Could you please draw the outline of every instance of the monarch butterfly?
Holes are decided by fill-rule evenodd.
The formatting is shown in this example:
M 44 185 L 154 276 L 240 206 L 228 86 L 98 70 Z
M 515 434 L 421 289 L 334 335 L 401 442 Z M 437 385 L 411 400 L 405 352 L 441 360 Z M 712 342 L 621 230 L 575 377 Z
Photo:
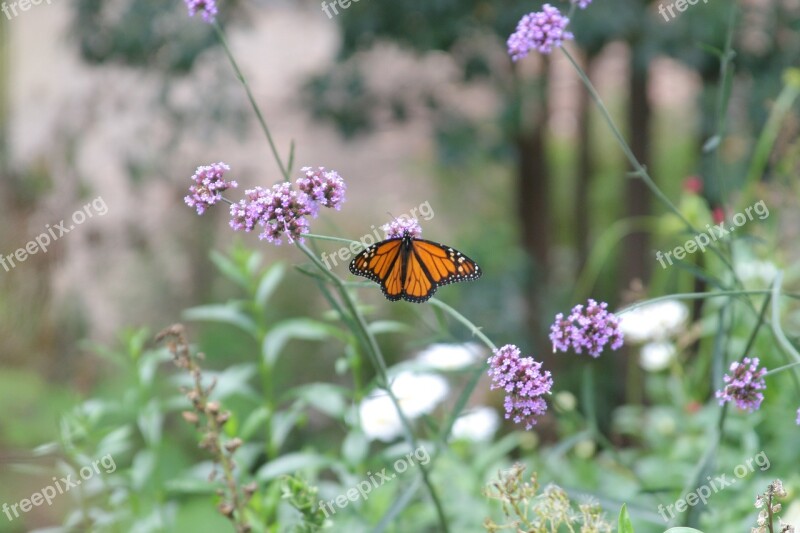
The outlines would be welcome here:
M 404 231 L 401 236 L 388 239 L 373 245 L 358 254 L 348 266 L 353 274 L 365 277 L 379 284 L 385 297 L 391 301 L 397 301 L 402 298 L 410 302 L 421 303 L 426 301 L 434 295 L 439 286 L 462 281 L 474 280 L 480 278 L 482 271 L 476 263 L 459 251 L 447 246 L 435 242 L 413 237 L 409 231 Z

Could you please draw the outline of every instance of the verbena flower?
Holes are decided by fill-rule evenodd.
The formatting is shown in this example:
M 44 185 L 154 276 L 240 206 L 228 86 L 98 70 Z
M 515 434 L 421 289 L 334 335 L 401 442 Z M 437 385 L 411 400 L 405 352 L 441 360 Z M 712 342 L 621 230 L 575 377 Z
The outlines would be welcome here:
M 511 419 L 516 423 L 524 423 L 526 430 L 531 429 L 536 423 L 536 417 L 546 413 L 547 405 L 542 396 L 550 392 L 553 382 L 549 371 L 541 372 L 541 362 L 537 362 L 531 357 L 522 357 L 519 348 L 513 345 L 506 345 L 494 351 L 494 355 L 487 360 L 490 366 L 489 375 L 492 379 L 491 389 L 503 389 L 506 393 L 504 404 L 506 413 L 504 418 Z
M 332 170 L 325 170 L 324 166 L 317 169 L 309 167 L 304 167 L 301 170 L 305 175 L 296 181 L 299 190 L 305 193 L 317 204 L 326 207 L 334 208 L 339 210 L 344 200 L 344 195 L 346 188 L 345 182 L 337 172 Z
M 593 357 L 599 357 L 605 345 L 610 343 L 611 349 L 615 350 L 621 347 L 624 341 L 624 336 L 619 327 L 619 319 L 612 313 L 607 310 L 607 303 L 603 302 L 599 303 L 590 298 L 586 305 L 576 305 L 568 317 L 564 318 L 562 312 L 556 315 L 555 320 L 550 329 L 550 339 L 553 345 L 553 352 L 559 350 L 565 353 L 571 346 L 578 355 L 585 350 Z
M 592 0 L 570 0 L 571 4 L 576 5 L 581 9 L 585 9 L 591 4 Z
M 419 238 L 422 233 L 421 227 L 416 219 L 401 217 L 400 219 L 396 219 L 382 227 L 382 228 L 386 234 L 386 239 L 399 238 L 403 237 L 406 233 L 413 238 Z
M 799 425 L 800 425 L 800 408 L 798 408 L 797 413 L 796 424 Z
M 185 0 L 188 10 L 189 16 L 193 17 L 196 13 L 200 13 L 205 22 L 210 23 L 214 22 L 218 11 L 215 0 Z
M 544 54 L 550 54 L 555 47 L 560 47 L 564 40 L 570 40 L 574 38 L 572 33 L 564 30 L 569 22 L 568 18 L 562 15 L 558 9 L 548 4 L 544 4 L 541 11 L 527 14 L 520 20 L 515 31 L 507 40 L 508 52 L 514 62 L 528 55 L 532 49 Z
M 247 198 L 236 204 L 231 205 L 231 217 L 230 226 L 235 230 L 252 231 L 258 223 L 263 229 L 258 239 L 264 239 L 273 244 L 280 245 L 284 234 L 290 243 L 303 241 L 302 235 L 308 232 L 308 222 L 306 217 L 312 215 L 311 201 L 305 193 L 292 190 L 290 183 L 285 182 L 276 185 L 269 189 L 258 187 L 246 191 Z
M 185 197 L 185 201 L 188 206 L 196 208 L 198 215 L 202 215 L 207 208 L 222 200 L 222 192 L 230 188 L 238 187 L 237 181 L 226 181 L 223 176 L 230 168 L 227 164 L 220 162 L 205 166 L 198 167 L 195 173 L 191 178 L 195 183 L 189 189 L 190 194 Z
M 730 374 L 726 374 L 723 379 L 726 384 L 722 390 L 718 390 L 715 395 L 720 401 L 720 406 L 727 402 L 735 402 L 738 407 L 743 410 L 752 411 L 759 409 L 764 397 L 761 391 L 767 388 L 764 378 L 767 368 L 759 368 L 759 358 L 750 358 L 746 357 L 740 362 L 733 362 L 730 367 Z

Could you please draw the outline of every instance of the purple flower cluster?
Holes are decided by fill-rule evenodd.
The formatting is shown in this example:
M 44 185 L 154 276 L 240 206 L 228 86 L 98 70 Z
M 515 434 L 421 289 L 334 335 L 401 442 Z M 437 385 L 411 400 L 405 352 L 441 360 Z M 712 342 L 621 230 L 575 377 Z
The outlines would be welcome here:
M 413 238 L 420 238 L 422 233 L 421 227 L 416 219 L 401 216 L 401 218 L 393 221 L 381 227 L 386 234 L 386 239 L 401 238 L 406 234 Z
M 519 21 L 516 30 L 507 40 L 508 52 L 514 62 L 528 55 L 531 50 L 536 50 L 543 54 L 550 54 L 555 47 L 560 47 L 564 40 L 572 40 L 574 37 L 572 33 L 565 30 L 569 22 L 568 18 L 562 15 L 558 9 L 548 4 L 544 4 L 541 11 L 527 14 Z
M 326 171 L 321 167 L 316 172 L 305 166 L 305 176 L 298 179 L 296 183 L 299 190 L 293 189 L 292 184 L 287 182 L 280 183 L 269 189 L 258 187 L 245 191 L 246 198 L 232 205 L 230 211 L 231 216 L 230 225 L 234 230 L 252 231 L 258 225 L 264 228 L 258 237 L 280 246 L 284 234 L 289 243 L 303 242 L 302 235 L 309 232 L 308 217 L 316 218 L 320 205 L 339 209 L 344 201 L 344 193 L 346 186 L 343 179 L 334 171 Z
M 585 9 L 591 4 L 592 0 L 570 0 L 572 5 L 576 5 L 581 9 Z
M 310 197 L 315 204 L 339 210 L 344 200 L 344 195 L 346 188 L 344 181 L 336 171 L 330 170 L 326 171 L 324 167 L 320 167 L 316 170 L 309 167 L 304 167 L 300 170 L 306 175 L 297 180 L 297 185 L 299 189 Z
M 599 303 L 592 299 L 588 299 L 586 306 L 577 304 L 566 319 L 562 313 L 557 314 L 551 328 L 549 337 L 553 345 L 553 352 L 559 350 L 565 353 L 571 346 L 578 355 L 585 349 L 590 355 L 596 358 L 600 355 L 605 345 L 610 343 L 613 350 L 620 348 L 625 340 L 623 334 L 619 327 L 619 318 L 607 310 L 607 303 L 603 302 Z
M 236 204 L 231 205 L 231 217 L 230 226 L 235 230 L 252 231 L 257 224 L 264 228 L 259 237 L 277 245 L 282 244 L 282 236 L 285 234 L 289 243 L 296 241 L 303 242 L 302 235 L 308 232 L 308 222 L 306 217 L 313 214 L 312 204 L 305 193 L 293 190 L 290 183 L 285 182 L 276 185 L 269 189 L 258 187 L 246 191 L 247 198 Z
M 499 388 L 505 390 L 506 394 L 504 403 L 506 419 L 513 419 L 515 423 L 525 423 L 525 429 L 529 430 L 537 423 L 536 417 L 546 413 L 547 405 L 542 396 L 550 393 L 553 382 L 549 371 L 541 372 L 541 362 L 537 362 L 531 357 L 521 357 L 520 349 L 513 345 L 506 345 L 494 351 L 494 355 L 487 360 L 490 366 L 489 375 L 492 379 L 491 390 Z
M 735 402 L 738 407 L 743 410 L 752 411 L 758 410 L 765 396 L 760 391 L 766 389 L 766 384 L 763 377 L 767 372 L 766 368 L 759 368 L 759 358 L 750 358 L 746 357 L 740 362 L 733 362 L 730 367 L 730 374 L 726 374 L 723 378 L 726 385 L 722 390 L 716 391 L 716 396 L 722 405 L 727 402 Z
M 230 188 L 238 187 L 237 181 L 226 181 L 223 176 L 230 168 L 227 164 L 220 162 L 205 166 L 199 166 L 191 179 L 195 182 L 189 189 L 190 194 L 185 197 L 185 201 L 188 206 L 196 208 L 198 215 L 202 215 L 207 208 L 222 200 L 222 192 Z
M 799 425 L 800 425 L 800 408 L 798 408 L 797 413 L 796 424 Z
M 218 11 L 215 0 L 185 0 L 188 10 L 189 16 L 193 17 L 196 13 L 200 13 L 205 22 L 210 23 L 214 22 Z

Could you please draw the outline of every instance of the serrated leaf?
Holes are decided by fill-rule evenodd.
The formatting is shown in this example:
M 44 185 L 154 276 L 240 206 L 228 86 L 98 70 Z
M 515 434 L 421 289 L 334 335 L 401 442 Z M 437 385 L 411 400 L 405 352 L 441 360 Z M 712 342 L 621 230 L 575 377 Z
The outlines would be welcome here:
M 181 314 L 185 320 L 200 321 L 208 321 L 232 325 L 237 327 L 250 334 L 257 339 L 259 339 L 258 328 L 251 318 L 231 305 L 214 304 L 212 305 L 198 306 L 186 310 Z
M 285 267 L 283 263 L 275 263 L 262 276 L 256 291 L 255 300 L 258 305 L 263 308 L 281 282 L 285 274 Z
M 314 453 L 306 452 L 297 452 L 284 455 L 264 465 L 256 474 L 256 478 L 261 481 L 268 481 L 287 474 L 295 474 L 298 470 L 305 469 L 319 469 L 328 465 L 332 462 L 323 456 Z

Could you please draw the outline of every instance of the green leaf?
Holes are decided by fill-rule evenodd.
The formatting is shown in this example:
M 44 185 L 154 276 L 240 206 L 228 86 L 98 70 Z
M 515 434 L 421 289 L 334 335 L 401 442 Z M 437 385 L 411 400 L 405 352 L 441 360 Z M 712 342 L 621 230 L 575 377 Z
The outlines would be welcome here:
M 306 452 L 288 453 L 266 464 L 256 472 L 256 478 L 261 481 L 269 481 L 287 474 L 295 474 L 298 470 L 305 469 L 319 469 L 328 465 L 332 462 L 323 456 L 314 453 Z
M 212 482 L 202 479 L 190 478 L 168 479 L 164 485 L 165 489 L 170 493 L 177 495 L 185 495 L 189 494 L 196 495 L 208 495 L 215 494 L 220 485 L 216 482 Z
M 244 397 L 249 397 L 258 398 L 257 394 L 249 384 L 249 382 L 257 372 L 256 363 L 244 363 L 230 366 L 220 373 L 215 375 L 209 371 L 208 374 L 213 375 L 216 379 L 216 385 L 211 395 L 215 399 L 223 400 L 231 396 L 240 395 Z
M 341 387 L 326 383 L 314 383 L 292 389 L 287 396 L 290 398 L 297 398 L 335 419 L 343 417 L 347 403 L 345 399 L 347 395 L 347 390 Z
M 291 410 L 275 412 L 271 420 L 270 437 L 272 447 L 277 450 L 280 449 L 293 428 L 297 425 L 297 422 L 303 413 L 299 408 L 293 406 Z
M 256 434 L 258 430 L 268 422 L 269 418 L 269 411 L 265 406 L 260 406 L 250 413 L 243 425 L 239 436 L 245 441 L 251 440 L 252 437 Z
M 361 430 L 354 430 L 347 434 L 342 446 L 342 455 L 347 462 L 351 465 L 357 465 L 363 461 L 366 457 L 369 449 L 369 442 Z
M 626 504 L 623 504 L 620 511 L 618 521 L 618 533 L 634 533 L 634 529 L 627 510 Z
M 259 334 L 258 327 L 251 318 L 236 308 L 231 304 L 211 304 L 213 305 L 198 306 L 185 310 L 182 315 L 185 320 L 200 321 L 207 321 L 233 325 L 252 335 L 254 338 L 259 339 Z
M 245 273 L 243 273 L 239 267 L 225 255 L 215 251 L 211 251 L 210 258 L 220 272 L 228 279 L 246 290 L 248 290 L 250 286 L 250 281 Z
M 258 287 L 256 291 L 255 300 L 258 305 L 263 308 L 281 282 L 285 274 L 285 265 L 282 263 L 276 263 L 269 268 L 268 268 L 261 278 Z
M 311 319 L 299 318 L 282 321 L 273 327 L 264 338 L 262 349 L 262 355 L 265 363 L 269 366 L 273 366 L 285 345 L 292 339 L 313 340 L 324 340 L 334 336 L 338 336 L 339 331 L 333 326 Z
M 155 447 L 160 443 L 162 434 L 163 416 L 159 403 L 156 399 L 152 399 L 140 412 L 137 418 L 138 427 L 146 444 L 151 447 Z

